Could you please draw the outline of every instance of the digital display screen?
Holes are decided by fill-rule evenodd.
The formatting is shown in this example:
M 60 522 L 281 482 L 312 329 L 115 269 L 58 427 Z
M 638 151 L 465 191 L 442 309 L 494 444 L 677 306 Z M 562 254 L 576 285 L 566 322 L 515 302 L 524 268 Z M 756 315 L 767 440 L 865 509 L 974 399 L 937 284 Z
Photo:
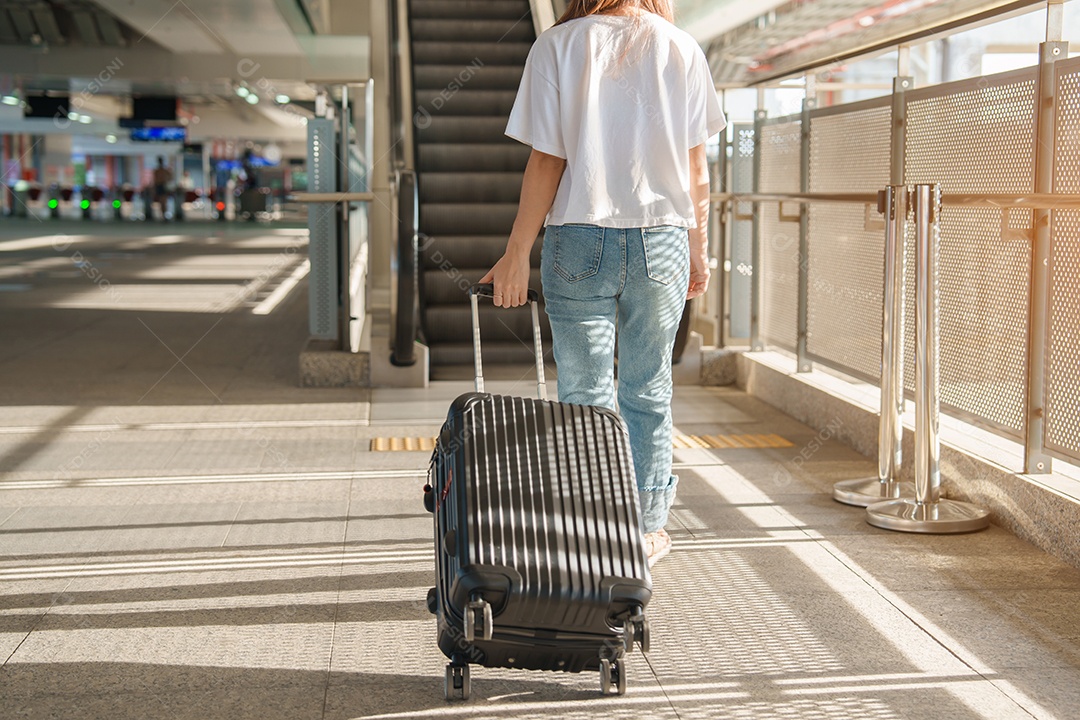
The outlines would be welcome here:
M 152 96 L 134 97 L 132 103 L 132 116 L 137 119 L 167 121 L 176 121 L 177 98 L 173 96 L 156 97 Z
M 147 127 L 132 129 L 130 139 L 137 142 L 184 142 L 186 139 L 186 129 L 182 127 Z
M 69 110 L 69 100 L 68 96 L 55 97 L 40 95 L 26 97 L 27 106 L 24 110 L 24 116 L 34 118 L 47 118 L 54 119 L 59 118 L 66 121 Z

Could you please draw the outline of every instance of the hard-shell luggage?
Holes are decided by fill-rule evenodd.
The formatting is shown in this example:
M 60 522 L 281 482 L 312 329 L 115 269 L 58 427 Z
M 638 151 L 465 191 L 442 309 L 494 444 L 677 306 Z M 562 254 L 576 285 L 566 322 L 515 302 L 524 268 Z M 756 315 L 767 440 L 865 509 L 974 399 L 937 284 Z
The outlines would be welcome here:
M 239 198 L 240 202 L 239 215 L 246 217 L 251 220 L 255 220 L 258 214 L 267 211 L 267 199 L 268 195 L 262 192 L 260 188 L 246 188 L 241 193 Z
M 600 670 L 601 692 L 626 692 L 625 655 L 637 643 L 647 652 L 649 639 L 645 608 L 651 596 L 651 582 L 641 528 L 638 495 L 626 428 L 620 416 L 608 409 L 546 401 L 536 292 L 530 290 L 540 399 L 485 394 L 479 343 L 477 294 L 491 295 L 491 285 L 471 287 L 477 389 L 454 400 L 435 445 L 424 502 L 434 515 L 437 586 L 428 591 L 428 607 L 437 617 L 439 647 L 450 660 L 446 668 L 446 698 L 470 696 L 469 665 L 567 671 Z

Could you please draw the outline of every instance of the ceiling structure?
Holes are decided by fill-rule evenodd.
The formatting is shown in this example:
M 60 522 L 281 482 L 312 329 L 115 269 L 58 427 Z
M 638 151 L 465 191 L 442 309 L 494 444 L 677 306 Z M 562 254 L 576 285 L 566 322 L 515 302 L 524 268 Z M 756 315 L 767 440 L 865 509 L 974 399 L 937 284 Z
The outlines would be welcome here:
M 776 81 L 831 64 L 890 49 L 901 43 L 910 43 L 955 29 L 1029 11 L 1034 7 L 1046 4 L 1037 0 L 790 0 L 751 5 L 758 11 L 752 19 L 745 19 L 745 7 L 752 4 L 728 0 L 713 1 L 700 0 L 690 3 L 693 12 L 683 25 L 705 46 L 717 86 L 740 87 Z M 699 6 L 710 8 L 706 13 Z
M 86 0 L 66 0 L 62 2 L 47 2 L 40 0 L 18 2 L 11 0 L 0 1 L 0 44 L 20 44 L 36 47 L 47 47 L 53 45 L 79 44 L 90 47 L 103 46 L 120 47 L 132 42 L 131 30 L 118 21 L 112 14 L 103 12 L 93 3 Z
M 202 127 L 240 138 L 253 133 L 298 135 L 302 140 L 304 131 L 297 119 L 308 115 L 317 90 L 308 80 L 357 82 L 370 75 L 369 5 L 353 0 L 20 0 L 0 0 L 0 95 L 22 97 L 41 92 L 66 93 L 93 122 L 81 131 L 105 133 L 117 128 L 117 118 L 127 116 L 132 95 L 176 95 L 181 99 L 179 121 L 189 126 L 189 136 L 198 135 L 199 120 L 214 118 Z M 54 132 L 48 121 L 38 121 L 39 129 L 15 128 L 17 115 L 7 108 L 0 109 L 0 132 Z
M 133 94 L 181 96 L 181 122 L 195 122 L 213 113 L 215 132 L 230 126 L 221 118 L 234 118 L 230 132 L 238 136 L 255 131 L 297 132 L 297 117 L 306 114 L 316 91 L 308 79 L 354 81 L 369 77 L 371 34 L 385 30 L 370 27 L 371 5 L 364 0 L 0 0 L 0 95 L 52 91 L 71 94 L 100 131 L 123 115 Z M 677 21 L 705 46 L 718 86 L 737 87 L 771 82 L 947 29 L 955 25 L 1029 9 L 1035 0 L 679 0 Z M 14 131 L 11 109 L 0 107 L 0 131 Z M 280 96 L 288 96 L 292 107 L 274 102 Z M 247 90 L 258 103 L 241 97 Z

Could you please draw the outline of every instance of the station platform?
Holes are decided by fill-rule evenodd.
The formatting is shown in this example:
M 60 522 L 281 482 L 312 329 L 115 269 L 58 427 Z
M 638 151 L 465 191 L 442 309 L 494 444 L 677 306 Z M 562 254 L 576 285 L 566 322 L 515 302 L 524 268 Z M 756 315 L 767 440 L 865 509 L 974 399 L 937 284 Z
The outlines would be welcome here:
M 1080 707 L 1080 571 L 997 527 L 967 536 L 916 536 L 873 529 L 860 511 L 830 499 L 834 481 L 875 474 L 876 462 L 734 388 L 678 387 L 674 404 L 679 492 L 669 526 L 675 549 L 655 566 L 651 652 L 629 655 L 629 691 L 622 697 L 600 696 L 598 676 L 474 669 L 469 702 L 443 700 L 444 664 L 424 598 L 434 579 L 432 521 L 420 498 L 429 456 L 423 442 L 435 435 L 452 398 L 471 387 L 468 382 L 437 382 L 425 390 L 299 388 L 296 356 L 306 337 L 306 284 L 301 280 L 265 313 L 253 312 L 294 274 L 303 252 L 288 253 L 303 231 L 286 228 L 99 228 L 89 235 L 23 226 L 0 232 L 0 620 L 0 717 L 105 719 L 532 718 L 988 719 L 1075 718 Z M 520 378 L 489 382 L 491 391 L 528 395 L 535 389 L 529 369 Z

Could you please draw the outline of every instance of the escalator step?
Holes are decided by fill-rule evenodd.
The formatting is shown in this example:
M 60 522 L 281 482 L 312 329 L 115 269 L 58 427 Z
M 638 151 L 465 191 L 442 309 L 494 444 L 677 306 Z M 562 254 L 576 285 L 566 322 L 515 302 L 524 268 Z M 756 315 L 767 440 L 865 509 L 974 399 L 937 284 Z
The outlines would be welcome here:
M 514 341 L 506 342 L 489 341 L 485 339 L 482 346 L 482 356 L 485 378 L 491 380 L 498 379 L 523 380 L 521 395 L 531 397 L 535 390 L 535 379 L 536 375 L 533 346 Z M 431 380 L 472 380 L 474 376 L 474 360 L 472 344 L 451 342 L 434 345 L 430 349 Z M 508 377 L 506 371 L 500 372 L 494 368 L 508 365 L 515 366 L 512 375 Z M 553 363 L 549 341 L 544 347 L 547 364 Z M 548 367 L 544 370 L 550 384 L 553 379 L 553 368 Z M 549 398 L 555 394 L 549 384 Z
M 486 352 L 489 342 L 519 342 L 526 348 L 532 348 L 532 323 L 530 305 L 513 308 L 496 308 L 488 301 L 480 304 L 479 309 L 481 334 Z M 436 344 L 469 342 L 472 334 L 471 306 L 466 303 L 445 305 L 428 305 L 425 314 L 425 333 L 433 348 Z M 550 326 L 541 307 L 541 321 L 542 335 L 550 338 Z
M 453 92 L 442 90 L 415 90 L 414 110 L 418 112 L 422 106 L 430 116 L 499 116 L 508 118 L 516 97 L 516 90 L 483 90 L 464 89 Z
M 422 203 L 420 209 L 420 231 L 428 236 L 449 235 L 508 235 L 512 228 L 518 207 L 516 203 Z
M 495 264 L 505 251 L 507 235 L 489 236 L 471 236 L 437 235 L 424 238 L 421 262 L 425 271 L 443 267 L 464 267 L 489 268 Z M 539 267 L 542 239 L 542 232 L 532 247 L 531 259 L 533 268 Z
M 415 65 L 413 71 L 414 87 L 419 90 L 452 90 L 455 85 L 472 89 L 492 89 L 517 91 L 523 72 L 523 67 L 519 65 L 492 65 L 473 63 L 464 67 L 459 64 Z
M 536 37 L 531 19 L 426 19 L 414 18 L 410 24 L 411 37 L 414 42 L 451 40 L 491 42 L 498 43 L 505 41 L 521 41 L 530 42 Z
M 417 144 L 416 169 L 419 183 L 422 280 L 425 337 L 430 346 L 432 366 L 464 366 L 472 375 L 471 316 L 466 289 L 501 258 L 518 209 L 523 173 L 532 149 L 505 136 L 505 128 L 535 34 L 528 0 L 409 0 L 415 137 Z M 531 312 L 529 308 L 501 309 L 484 300 L 480 306 L 485 361 L 492 367 L 511 363 L 528 371 L 533 367 Z M 542 242 L 539 237 L 532 250 L 530 284 L 540 290 L 539 263 Z M 546 315 L 542 315 L 544 336 L 551 337 Z
M 414 18 L 466 18 L 479 17 L 495 19 L 513 19 L 531 23 L 529 0 L 410 0 L 410 16 Z
M 517 143 L 510 144 L 438 143 L 429 143 L 418 146 L 417 171 L 422 172 L 481 172 L 488 171 L 505 172 L 509 171 L 524 172 L 531 150 L 528 146 Z
M 444 64 L 456 64 L 467 65 L 479 58 L 484 63 L 490 65 L 502 65 L 519 64 L 523 66 L 531 47 L 531 41 L 511 41 L 509 38 L 501 42 L 452 42 L 414 41 L 412 45 L 412 60 L 415 65 Z
M 505 135 L 507 120 L 502 117 L 458 117 L 433 114 L 428 118 L 424 118 L 415 124 L 417 143 L 493 143 L 516 144 L 517 141 Z
M 520 196 L 523 174 L 515 172 L 467 173 L 437 172 L 423 172 L 419 176 L 420 201 L 426 203 L 475 202 L 488 203 L 518 203 Z
M 424 293 L 426 302 L 437 305 L 468 304 L 469 300 L 467 292 L 469 287 L 479 281 L 495 262 L 489 265 L 478 269 L 459 270 L 447 264 L 447 270 L 433 269 L 424 271 Z M 530 274 L 530 288 L 540 289 L 540 268 L 534 268 Z

